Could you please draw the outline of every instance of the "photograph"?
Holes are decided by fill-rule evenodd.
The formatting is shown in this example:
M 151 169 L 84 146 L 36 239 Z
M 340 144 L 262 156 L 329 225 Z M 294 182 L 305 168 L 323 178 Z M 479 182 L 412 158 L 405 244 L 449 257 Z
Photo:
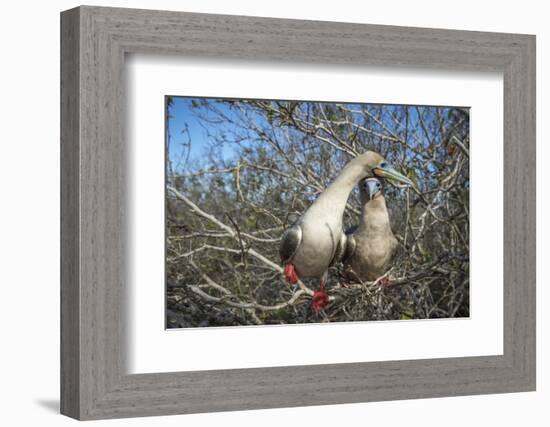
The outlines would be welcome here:
M 166 328 L 177 328 L 454 318 L 470 317 L 469 266 L 469 198 L 470 112 L 468 107 L 251 99 L 206 98 L 169 95 L 165 97 L 165 254 Z

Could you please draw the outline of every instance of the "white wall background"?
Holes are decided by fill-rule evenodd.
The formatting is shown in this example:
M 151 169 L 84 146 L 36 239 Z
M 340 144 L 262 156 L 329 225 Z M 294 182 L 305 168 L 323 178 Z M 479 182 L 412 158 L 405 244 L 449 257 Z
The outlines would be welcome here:
M 0 25 L 2 52 L 0 71 L 0 307 L 1 342 L 0 360 L 3 371 L 0 377 L 0 423 L 10 426 L 24 425 L 61 426 L 74 422 L 58 414 L 59 304 L 59 11 L 76 6 L 79 2 L 58 0 L 47 2 L 29 1 L 3 3 Z M 499 426 L 547 426 L 550 422 L 550 369 L 547 361 L 550 339 L 547 326 L 550 319 L 549 292 L 544 286 L 549 276 L 543 267 L 549 256 L 548 228 L 544 221 L 550 214 L 548 182 L 550 173 L 545 164 L 549 159 L 550 149 L 542 143 L 549 138 L 550 126 L 543 121 L 550 116 L 548 77 L 550 73 L 550 29 L 544 1 L 481 1 L 462 0 L 458 2 L 392 0 L 367 2 L 341 0 L 322 3 L 318 0 L 273 0 L 268 2 L 255 0 L 188 0 L 94 1 L 97 5 L 310 19 L 537 34 L 538 76 L 538 257 L 538 392 L 526 393 L 359 404 L 108 421 L 109 425 L 126 426 L 163 425 L 214 426 L 221 425 L 258 426 L 315 425 L 320 427 L 345 424 L 427 426 L 433 425 L 464 426 L 490 423 Z

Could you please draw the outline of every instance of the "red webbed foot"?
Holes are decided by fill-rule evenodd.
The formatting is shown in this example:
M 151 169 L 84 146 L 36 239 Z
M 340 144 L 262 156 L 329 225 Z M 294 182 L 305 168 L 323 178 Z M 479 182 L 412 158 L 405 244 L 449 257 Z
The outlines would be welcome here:
M 324 287 L 314 292 L 312 298 L 312 307 L 316 314 L 320 314 L 319 313 L 323 307 L 327 305 L 329 302 L 329 297 L 324 288 Z
M 284 276 L 286 281 L 290 284 L 295 284 L 298 282 L 299 278 L 295 267 L 293 264 L 290 263 L 285 265 L 284 270 Z

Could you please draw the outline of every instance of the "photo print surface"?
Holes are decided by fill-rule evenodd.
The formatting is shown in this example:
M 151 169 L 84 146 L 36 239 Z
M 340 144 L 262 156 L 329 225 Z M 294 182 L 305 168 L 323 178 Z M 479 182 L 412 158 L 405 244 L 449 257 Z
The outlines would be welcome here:
M 318 102 L 283 100 L 196 98 L 180 96 L 165 96 L 166 190 L 165 210 L 166 328 L 177 328 L 399 320 L 469 317 L 469 198 L 470 113 L 467 107 Z

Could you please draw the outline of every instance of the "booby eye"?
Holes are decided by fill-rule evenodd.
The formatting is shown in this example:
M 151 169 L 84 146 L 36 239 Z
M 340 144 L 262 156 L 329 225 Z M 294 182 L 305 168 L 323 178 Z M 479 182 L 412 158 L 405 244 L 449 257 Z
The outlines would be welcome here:
M 386 168 L 387 166 L 387 162 L 384 161 L 380 163 L 379 166 L 381 168 Z

